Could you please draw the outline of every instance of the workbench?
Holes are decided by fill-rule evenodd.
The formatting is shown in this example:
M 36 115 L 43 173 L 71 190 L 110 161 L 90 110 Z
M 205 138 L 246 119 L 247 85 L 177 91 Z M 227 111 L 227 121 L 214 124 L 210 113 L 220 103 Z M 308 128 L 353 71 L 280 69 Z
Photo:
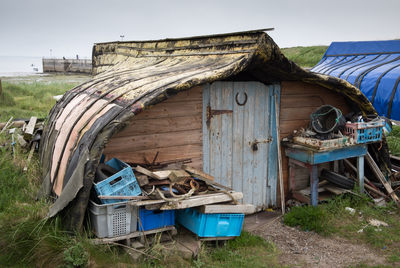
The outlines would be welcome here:
M 339 148 L 332 148 L 324 150 L 319 150 L 305 146 L 288 142 L 282 144 L 285 148 L 285 153 L 289 160 L 289 190 L 293 192 L 295 183 L 295 165 L 307 168 L 310 173 L 310 185 L 311 205 L 316 206 L 318 202 L 318 185 L 319 181 L 318 174 L 318 164 L 330 162 L 350 158 L 357 157 L 357 175 L 359 183 L 360 192 L 364 193 L 364 156 L 367 152 L 367 144 L 359 144 L 341 147 Z

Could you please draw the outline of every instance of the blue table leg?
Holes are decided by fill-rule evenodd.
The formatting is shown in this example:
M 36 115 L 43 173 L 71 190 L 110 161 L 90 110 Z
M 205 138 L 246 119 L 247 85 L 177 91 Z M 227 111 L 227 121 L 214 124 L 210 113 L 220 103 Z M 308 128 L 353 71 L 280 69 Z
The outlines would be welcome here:
M 311 204 L 313 206 L 317 206 L 318 202 L 318 185 L 319 181 L 318 174 L 318 170 L 317 165 L 313 165 L 311 166 L 310 179 L 310 184 Z
M 360 192 L 362 195 L 364 192 L 364 156 L 359 156 L 357 159 L 357 172 L 359 184 Z

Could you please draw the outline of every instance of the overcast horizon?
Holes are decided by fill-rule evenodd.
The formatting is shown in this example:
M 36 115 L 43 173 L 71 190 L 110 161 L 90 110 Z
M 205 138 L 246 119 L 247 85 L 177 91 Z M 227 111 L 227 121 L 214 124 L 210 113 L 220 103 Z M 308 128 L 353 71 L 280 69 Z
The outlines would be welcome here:
M 57 1 L 45 0 L 30 1 L 14 0 L 2 0 L 0 4 L 0 56 L 57 57 L 74 57 L 78 54 L 82 58 L 90 58 L 93 43 L 113 41 L 150 40 L 234 32 L 273 27 L 274 31 L 268 33 L 281 48 L 297 46 L 328 45 L 333 41 L 358 41 L 399 39 L 400 20 L 397 13 L 400 9 L 400 1 L 394 0 L 373 1 L 369 0 L 343 1 L 312 0 L 298 1 L 294 0 L 274 1 L 251 0 L 245 1 L 222 0 L 188 1 L 177 0 L 163 1 L 133 1 L 121 0 L 109 1 L 101 0 L 95 1 L 61 0 Z

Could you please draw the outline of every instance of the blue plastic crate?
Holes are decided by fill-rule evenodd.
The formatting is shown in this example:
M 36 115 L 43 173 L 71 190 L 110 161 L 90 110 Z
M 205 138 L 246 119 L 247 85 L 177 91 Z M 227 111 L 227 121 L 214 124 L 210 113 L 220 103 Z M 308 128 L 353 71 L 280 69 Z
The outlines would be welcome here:
M 175 210 L 148 210 L 140 207 L 139 212 L 139 218 L 138 225 L 137 229 L 140 231 L 144 231 L 161 228 L 168 226 L 175 225 Z
M 225 237 L 240 236 L 244 218 L 244 214 L 207 214 L 201 213 L 194 209 L 189 208 L 182 210 L 177 210 L 177 216 L 176 221 L 183 226 L 199 236 L 200 237 Z
M 135 177 L 131 167 L 125 163 L 115 158 L 114 158 L 105 163 L 108 165 L 119 171 L 119 172 L 96 184 L 93 185 L 98 195 L 113 196 L 137 196 L 141 194 L 141 190 L 139 185 Z M 121 200 L 115 199 L 103 199 L 100 201 L 104 204 L 108 204 L 112 203 L 121 202 Z

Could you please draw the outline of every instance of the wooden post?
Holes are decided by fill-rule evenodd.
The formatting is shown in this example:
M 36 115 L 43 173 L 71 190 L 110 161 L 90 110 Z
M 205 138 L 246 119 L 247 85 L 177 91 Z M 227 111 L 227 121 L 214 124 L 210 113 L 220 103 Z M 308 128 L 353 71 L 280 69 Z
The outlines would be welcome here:
M 360 193 L 363 194 L 364 192 L 364 156 L 359 156 L 357 159 L 357 174 L 359 183 Z
M 0 97 L 2 93 L 2 87 L 1 78 L 0 80 Z
M 318 170 L 317 165 L 312 165 L 310 168 L 310 183 L 311 205 L 313 206 L 317 206 L 318 204 L 318 185 L 319 181 L 318 174 Z
M 285 214 L 285 200 L 284 187 L 282 169 L 282 160 L 280 144 L 279 122 L 279 116 L 278 99 L 277 101 L 278 96 L 276 94 L 275 96 L 275 107 L 276 127 L 277 143 L 278 163 L 279 177 L 279 181 L 281 200 L 281 204 L 282 214 Z
M 384 186 L 386 190 L 398 207 L 400 208 L 400 201 L 398 197 L 390 185 L 386 180 L 383 174 L 376 163 L 375 162 L 372 158 L 370 154 L 367 151 L 366 158 L 367 162 L 371 168 L 375 175 L 380 181 Z

